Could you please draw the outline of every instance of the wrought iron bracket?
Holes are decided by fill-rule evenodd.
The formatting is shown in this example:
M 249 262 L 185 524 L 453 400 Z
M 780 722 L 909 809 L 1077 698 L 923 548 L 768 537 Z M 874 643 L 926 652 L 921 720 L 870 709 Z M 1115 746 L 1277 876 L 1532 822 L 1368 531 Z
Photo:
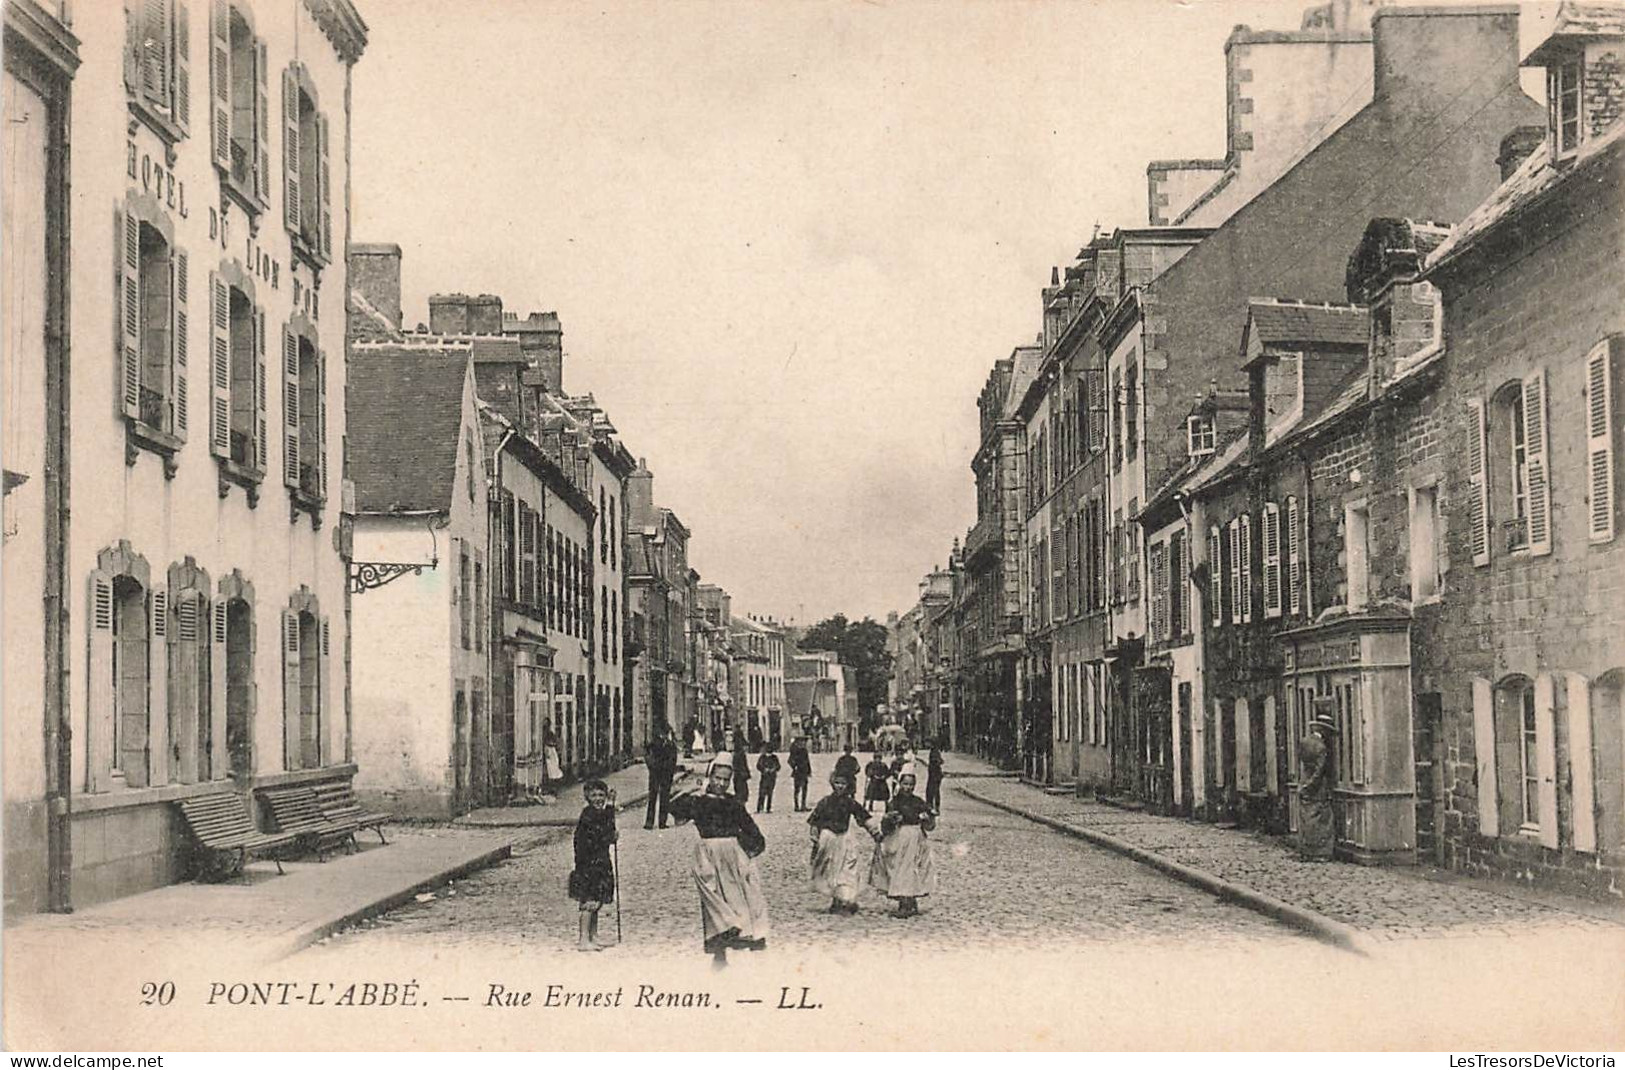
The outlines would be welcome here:
M 351 562 L 349 579 L 351 593 L 356 594 L 379 588 L 408 573 L 419 575 L 426 569 L 435 569 L 438 563 L 436 559 L 426 563 L 372 562 Z

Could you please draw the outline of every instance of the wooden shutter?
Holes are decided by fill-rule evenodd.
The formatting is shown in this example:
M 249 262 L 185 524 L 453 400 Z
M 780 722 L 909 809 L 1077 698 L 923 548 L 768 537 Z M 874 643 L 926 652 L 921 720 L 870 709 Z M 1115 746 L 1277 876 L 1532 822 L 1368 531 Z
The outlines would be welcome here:
M 1207 597 L 1209 602 L 1211 624 L 1216 626 L 1222 623 L 1223 603 L 1224 572 L 1222 562 L 1222 542 L 1220 530 L 1216 525 L 1209 529 L 1207 563 L 1209 580 Z
M 152 590 L 148 603 L 150 615 L 148 658 L 149 707 L 146 722 L 146 766 L 150 784 L 160 785 L 168 782 L 170 765 L 168 703 L 172 664 L 168 655 L 171 635 L 169 594 L 166 588 Z
M 1251 621 L 1252 564 L 1251 551 L 1251 531 L 1250 514 L 1243 513 L 1239 519 L 1239 536 L 1241 555 L 1239 596 L 1241 604 L 1241 620 L 1245 622 Z
M 284 609 L 281 613 L 281 645 L 283 661 L 284 690 L 283 694 L 284 740 L 283 769 L 290 770 L 298 768 L 299 758 L 301 695 L 301 659 L 299 617 L 295 611 Z
M 300 233 L 300 207 L 301 201 L 300 164 L 299 88 L 294 69 L 290 67 L 282 73 L 284 168 L 284 215 L 285 227 L 294 234 Z
M 1589 682 L 1577 674 L 1566 674 L 1567 702 L 1568 752 L 1573 808 L 1572 846 L 1576 851 L 1593 852 L 1597 849 L 1596 830 L 1594 760 Z
M 268 335 L 263 309 L 258 309 L 255 321 L 255 390 L 254 411 L 256 415 L 254 454 L 256 465 L 262 476 L 268 465 L 268 381 L 266 348 Z
M 1590 542 L 1608 542 L 1614 537 L 1616 503 L 1614 476 L 1611 348 L 1619 343 L 1615 340 L 1605 340 L 1592 349 L 1586 359 L 1587 441 L 1587 484 L 1589 488 L 1588 530 Z
M 1240 519 L 1234 519 L 1228 524 L 1230 560 L 1230 587 L 1231 609 L 1230 616 L 1232 624 L 1241 623 L 1243 602 L 1242 587 L 1240 533 Z
M 1280 515 L 1277 503 L 1266 503 L 1263 513 L 1264 597 L 1265 617 L 1279 617 L 1282 611 L 1280 543 Z
M 214 602 L 211 610 L 209 654 L 210 658 L 210 678 L 209 733 L 207 755 L 206 779 L 221 779 L 228 775 L 227 730 L 229 666 L 228 657 L 228 600 L 221 599 Z
M 326 496 L 328 471 L 327 460 L 327 367 L 325 351 L 319 350 L 317 356 L 318 382 L 317 386 L 318 408 L 318 423 L 316 473 L 318 496 L 325 500 Z
M 140 0 L 125 0 L 124 8 L 125 24 L 125 38 L 122 57 L 125 89 L 128 93 L 139 96 L 142 90 L 143 56 L 142 42 L 144 38 L 143 19 L 136 6 Z
M 332 260 L 331 186 L 329 160 L 328 122 L 325 115 L 319 113 L 316 117 L 316 135 L 318 156 L 317 177 L 319 196 L 318 208 L 319 220 L 320 253 L 324 260 Z
M 1153 642 L 1161 640 L 1167 637 L 1166 614 L 1167 573 L 1166 568 L 1166 543 L 1153 543 L 1150 551 L 1151 591 L 1150 623 Z
M 330 652 L 330 618 L 323 616 L 320 621 L 320 648 L 317 664 L 318 684 L 317 699 L 319 712 L 315 744 L 316 767 L 324 767 L 330 762 L 331 751 L 327 741 L 331 731 L 330 716 L 334 709 L 331 700 L 332 684 Z
M 1478 828 L 1481 835 L 1491 837 L 1499 836 L 1499 823 L 1495 748 L 1496 737 L 1492 686 L 1488 680 L 1476 678 L 1472 680 L 1472 695 L 1478 818 Z
M 88 738 L 86 754 L 86 790 L 90 792 L 106 791 L 109 785 L 108 773 L 112 765 L 112 728 L 117 712 L 113 648 L 113 577 L 100 569 L 91 571 L 88 582 L 88 623 L 87 706 Z
M 141 311 L 140 290 L 140 221 L 127 211 L 116 211 L 117 233 L 115 248 L 118 267 L 116 282 L 118 297 L 115 307 L 120 308 L 118 346 L 120 358 L 118 363 L 120 411 L 126 417 L 139 420 L 141 371 L 140 366 Z
M 172 41 L 167 0 L 144 0 L 142 24 L 141 73 L 142 96 L 164 112 L 168 113 L 170 100 L 169 87 L 170 65 L 169 48 Z
M 173 118 L 176 125 L 183 135 L 190 132 L 190 16 L 188 4 L 183 0 L 178 4 L 175 21 L 174 78 L 174 101 Z
M 1550 469 L 1547 442 L 1545 375 L 1542 367 L 1523 379 L 1523 412 L 1525 439 L 1528 503 L 1528 540 L 1530 553 L 1535 556 L 1550 555 L 1552 538 L 1550 510 Z
M 217 273 L 211 272 L 209 276 L 211 310 L 210 321 L 210 440 L 211 452 L 218 457 L 230 458 L 231 379 L 230 372 L 230 289 Z
M 1287 499 L 1287 523 L 1288 531 L 1287 540 L 1288 562 L 1287 580 L 1288 584 L 1288 605 L 1290 613 L 1295 616 L 1301 612 L 1302 581 L 1300 521 L 1298 499 L 1294 496 Z
M 1266 791 L 1273 796 L 1279 791 L 1278 753 L 1276 743 L 1277 732 L 1276 719 L 1276 701 L 1274 695 L 1266 695 L 1262 701 L 1263 739 L 1265 762 Z
M 268 63 L 266 42 L 261 40 L 255 42 L 255 131 L 252 159 L 255 195 L 262 205 L 269 206 L 273 179 L 269 157 L 269 126 Z
M 1469 521 L 1469 541 L 1474 566 L 1483 566 L 1489 564 L 1490 556 L 1488 485 L 1486 469 L 1486 426 L 1484 402 L 1475 397 L 1467 402 L 1469 417 L 1468 425 L 1469 437 L 1467 460 L 1469 487 L 1468 499 Z
M 231 75 L 230 10 L 226 0 L 213 0 L 210 41 L 211 61 L 211 137 L 214 163 L 229 173 L 231 169 Z
M 298 489 L 300 462 L 299 407 L 299 337 L 285 324 L 282 329 L 284 434 L 284 482 L 287 487 Z
M 202 618 L 202 599 L 195 589 L 181 589 L 174 599 L 174 625 L 170 637 L 168 656 L 171 669 L 171 686 L 169 691 L 171 779 L 188 784 L 197 782 L 199 778 L 200 752 L 201 737 L 199 716 L 200 710 L 206 710 L 210 695 L 202 691 L 201 669 L 208 654 L 208 637 Z
M 1555 849 L 1558 845 L 1554 719 L 1554 681 L 1551 673 L 1539 673 L 1534 680 L 1534 701 L 1536 720 L 1536 736 L 1537 798 L 1540 842 L 1546 847 Z
M 173 282 L 172 381 L 174 385 L 174 427 L 170 430 L 184 441 L 187 434 L 189 401 L 188 386 L 189 343 L 188 284 L 189 262 L 186 252 L 177 248 L 172 256 Z

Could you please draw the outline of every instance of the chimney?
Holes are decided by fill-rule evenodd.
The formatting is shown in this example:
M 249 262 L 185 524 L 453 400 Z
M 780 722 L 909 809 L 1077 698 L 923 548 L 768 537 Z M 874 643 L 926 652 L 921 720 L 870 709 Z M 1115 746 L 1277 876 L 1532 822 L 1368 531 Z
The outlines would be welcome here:
M 1508 180 L 1530 154 L 1542 145 L 1547 134 L 1544 127 L 1530 125 L 1517 127 L 1502 139 L 1497 160 L 1502 182 Z
M 466 294 L 454 293 L 452 294 L 437 294 L 429 296 L 430 324 L 430 332 L 439 335 L 458 335 L 471 333 L 470 316 L 470 299 Z
M 388 319 L 393 329 L 400 330 L 402 322 L 401 295 L 401 247 L 392 243 L 351 243 L 347 250 L 347 268 L 350 289 L 358 293 L 379 312 Z
M 624 495 L 627 512 L 627 523 L 631 531 L 638 532 L 652 524 L 654 517 L 653 490 L 653 475 L 647 467 L 645 458 L 639 458 L 637 468 L 626 477 Z
M 503 334 L 503 321 L 502 300 L 498 295 L 482 294 L 469 300 L 469 332 L 475 334 Z
M 1457 6 L 1381 6 L 1372 15 L 1374 59 L 1373 101 L 1436 115 L 1441 107 L 1452 107 L 1451 115 L 1470 113 L 1474 101 L 1486 101 L 1502 92 L 1518 93 L 1519 10 L 1516 4 Z
M 519 337 L 522 352 L 532 372 L 532 380 L 553 395 L 562 396 L 564 392 L 562 381 L 562 329 L 557 312 L 532 312 L 522 321 L 510 313 L 503 317 L 502 332 Z

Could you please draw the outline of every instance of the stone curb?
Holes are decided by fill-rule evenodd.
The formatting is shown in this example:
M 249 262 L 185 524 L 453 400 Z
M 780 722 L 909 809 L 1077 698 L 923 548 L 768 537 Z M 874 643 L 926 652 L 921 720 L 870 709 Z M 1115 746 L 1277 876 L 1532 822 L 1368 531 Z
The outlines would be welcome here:
M 417 895 L 440 887 L 478 870 L 488 867 L 511 856 L 513 844 L 502 844 L 462 862 L 382 896 L 369 903 L 332 918 L 305 925 L 278 939 L 269 942 L 263 956 L 268 963 L 287 958 L 342 929 L 389 911 L 410 901 Z
M 1218 897 L 1263 914 L 1316 939 L 1356 954 L 1371 955 L 1371 943 L 1365 935 L 1352 927 L 1311 910 L 1278 899 L 1106 834 L 1042 815 L 980 795 L 964 785 L 955 785 L 960 793 L 979 802 L 1016 815 L 1131 858 Z

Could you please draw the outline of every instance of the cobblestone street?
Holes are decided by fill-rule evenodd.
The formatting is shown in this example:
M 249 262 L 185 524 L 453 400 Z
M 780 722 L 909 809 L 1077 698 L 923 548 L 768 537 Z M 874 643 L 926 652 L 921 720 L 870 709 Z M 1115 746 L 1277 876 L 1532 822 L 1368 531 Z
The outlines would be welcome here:
M 1064 944 L 1079 941 L 1163 943 L 1183 947 L 1304 939 L 1260 915 L 1213 898 L 1136 863 L 962 796 L 948 780 L 942 820 L 933 839 L 940 891 L 922 903 L 923 916 L 903 922 L 887 915 L 891 902 L 866 889 L 857 918 L 832 918 L 808 884 L 806 815 L 793 812 L 787 776 L 777 786 L 774 813 L 756 815 L 770 844 L 761 864 L 773 924 L 773 949 L 819 948 L 838 955 L 843 947 L 866 958 L 877 952 Z M 497 942 L 548 951 L 573 947 L 577 910 L 565 896 L 565 878 L 571 867 L 571 843 L 563 838 L 458 882 L 433 900 L 408 906 L 337 936 L 301 957 L 365 956 L 380 940 L 438 950 Z M 698 898 L 688 868 L 696 837 L 691 825 L 645 832 L 640 807 L 621 814 L 622 920 L 627 951 L 700 951 Z M 834 757 L 815 755 L 815 787 L 824 784 Z M 613 934 L 614 911 L 607 911 L 602 926 Z

